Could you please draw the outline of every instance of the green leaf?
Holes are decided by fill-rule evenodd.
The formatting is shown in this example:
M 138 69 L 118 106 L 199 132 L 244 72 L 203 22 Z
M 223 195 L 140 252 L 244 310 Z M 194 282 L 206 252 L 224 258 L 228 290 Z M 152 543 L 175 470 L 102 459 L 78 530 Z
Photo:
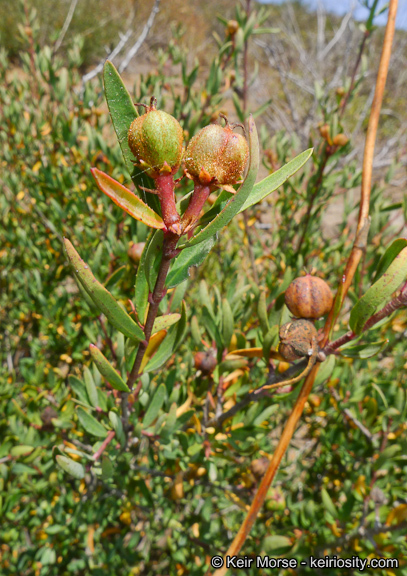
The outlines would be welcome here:
M 254 205 L 261 201 L 278 188 L 304 165 L 312 155 L 313 150 L 312 148 L 305 151 L 296 157 L 281 168 L 253 186 L 252 191 L 245 201 L 244 204 L 239 211 L 239 213 Z
M 135 171 L 134 164 L 134 156 L 128 145 L 128 131 L 131 124 L 138 114 L 131 97 L 114 65 L 108 59 L 104 66 L 103 74 L 104 90 L 111 118 L 126 165 L 131 177 Z
M 190 267 L 197 266 L 201 264 L 205 259 L 214 245 L 216 240 L 216 236 L 212 236 L 202 242 L 198 245 L 183 249 L 181 253 L 176 257 L 172 264 L 166 280 L 166 284 L 167 288 L 174 287 L 181 283 L 189 277 L 189 271 Z
M 340 350 L 342 356 L 350 358 L 356 358 L 365 359 L 370 358 L 380 353 L 388 344 L 389 340 L 385 340 L 384 342 L 368 343 L 358 345 L 350 347 L 342 348 Z
M 285 553 L 288 549 L 292 547 L 291 541 L 288 537 L 279 535 L 272 535 L 266 537 L 263 542 L 263 549 L 268 553 L 275 555 L 281 555 Z
M 146 248 L 147 248 L 145 262 L 144 267 L 145 273 L 150 291 L 153 292 L 158 274 L 160 264 L 162 255 L 162 250 L 163 238 L 164 236 L 162 231 L 156 231 L 152 237 Z
M 269 361 L 271 348 L 274 342 L 278 335 L 279 329 L 280 328 L 276 325 L 270 328 L 270 329 L 264 337 L 263 344 L 263 356 L 267 362 Z
M 153 334 L 161 330 L 168 328 L 179 321 L 182 315 L 178 313 L 174 313 L 172 314 L 164 315 L 156 318 L 154 322 L 152 332 Z
M 135 306 L 138 317 L 141 324 L 145 325 L 146 314 L 148 305 L 149 287 L 145 271 L 145 263 L 148 247 L 154 232 L 152 232 L 146 242 L 137 271 L 135 286 Z
M 99 189 L 105 194 L 117 205 L 135 219 L 142 222 L 149 227 L 157 229 L 161 229 L 165 228 L 162 218 L 157 214 L 136 195 L 121 184 L 103 172 L 93 167 L 91 171 Z
M 333 518 L 337 518 L 338 516 L 338 512 L 330 496 L 324 487 L 321 490 L 322 503 L 326 511 L 330 513 Z
M 381 468 L 385 464 L 389 464 L 401 450 L 401 446 L 398 444 L 392 444 L 385 449 L 380 455 L 378 459 L 374 462 L 374 468 L 377 470 Z
M 215 322 L 208 309 L 204 305 L 203 310 L 203 314 L 201 320 L 202 325 L 205 327 L 211 339 L 215 341 L 217 346 L 218 350 L 223 349 L 223 344 L 221 336 L 218 327 Z
M 388 300 L 406 278 L 407 276 L 407 247 L 404 247 L 397 255 L 394 259 L 387 267 L 382 266 L 383 274 L 367 291 L 364 295 L 357 303 L 351 311 L 349 324 L 354 333 L 358 335 L 362 332 L 363 328 L 367 321 L 378 309 L 386 300 Z
M 401 238 L 396 240 L 388 247 L 383 255 L 380 260 L 374 277 L 374 282 L 380 278 L 388 268 L 393 261 L 404 248 L 407 247 L 407 239 Z
M 104 454 L 102 456 L 101 468 L 102 470 L 102 480 L 106 480 L 112 477 L 114 472 L 114 468 L 111 460 L 108 455 Z
M 97 389 L 95 384 L 91 373 L 88 367 L 84 367 L 84 376 L 86 391 L 89 398 L 90 402 L 93 407 L 98 407 L 98 396 Z
M 327 381 L 331 376 L 335 367 L 336 360 L 335 355 L 330 355 L 322 364 L 319 369 L 314 382 L 314 388 Z
M 108 289 L 112 287 L 119 282 L 126 270 L 126 267 L 127 266 L 123 265 L 112 273 L 109 277 L 104 284 L 105 288 Z
M 68 379 L 69 384 L 71 388 L 74 392 L 75 394 L 81 402 L 87 405 L 89 405 L 89 399 L 87 395 L 85 386 L 84 385 L 81 380 L 80 380 L 76 377 L 72 375 L 70 375 Z
M 145 414 L 142 424 L 144 429 L 151 425 L 156 418 L 163 404 L 166 394 L 166 386 L 162 383 L 157 389 L 153 397 Z
M 33 446 L 23 445 L 18 445 L 10 449 L 10 455 L 14 457 L 27 456 L 33 452 L 34 448 Z
M 267 334 L 270 328 L 268 318 L 266 298 L 265 292 L 261 292 L 258 305 L 258 316 L 261 329 L 264 337 Z
M 183 301 L 181 311 L 181 318 L 177 325 L 171 327 L 166 338 L 152 359 L 148 363 L 144 370 L 144 373 L 158 369 L 164 364 L 165 364 L 175 351 L 181 342 L 185 334 L 187 322 L 186 305 Z
M 239 190 L 235 193 L 226 206 L 206 227 L 202 229 L 190 240 L 183 246 L 184 248 L 196 245 L 203 241 L 207 240 L 229 224 L 233 217 L 241 211 L 242 207 L 251 193 L 256 179 L 259 166 L 259 146 L 256 127 L 251 115 L 249 118 L 249 141 L 250 159 L 248 171 L 245 179 Z
M 90 351 L 92 358 L 96 365 L 99 371 L 106 379 L 114 389 L 125 392 L 130 392 L 128 387 L 119 374 L 106 358 L 100 350 L 94 345 L 90 343 Z
M 225 349 L 228 349 L 234 330 L 234 319 L 232 310 L 229 302 L 227 299 L 223 299 L 222 304 L 222 336 Z
M 87 412 L 80 406 L 77 410 L 77 415 L 80 422 L 85 430 L 90 434 L 94 436 L 101 437 L 103 438 L 107 436 L 107 431 L 105 427 L 97 420 L 93 416 Z
M 121 419 L 120 418 L 115 412 L 111 411 L 110 411 L 108 415 L 109 416 L 109 420 L 116 434 L 116 436 L 121 445 L 124 446 L 126 441 L 126 440 Z
M 77 479 L 83 479 L 85 476 L 85 470 L 83 466 L 78 462 L 74 461 L 67 457 L 61 455 L 57 455 L 56 460 L 58 464 L 64 471 L 72 476 Z
M 64 238 L 64 243 L 68 258 L 73 268 L 75 276 L 79 281 L 100 311 L 104 313 L 113 326 L 127 337 L 137 341 L 142 341 L 144 337 L 143 331 L 125 311 L 121 307 L 109 292 L 96 280 L 88 266 L 81 258 L 68 239 Z

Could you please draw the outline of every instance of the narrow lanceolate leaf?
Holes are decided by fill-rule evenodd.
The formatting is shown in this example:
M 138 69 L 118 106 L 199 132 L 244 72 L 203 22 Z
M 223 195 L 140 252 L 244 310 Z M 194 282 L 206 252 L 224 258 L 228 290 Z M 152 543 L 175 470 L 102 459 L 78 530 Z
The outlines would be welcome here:
M 230 342 L 233 335 L 234 327 L 234 319 L 232 310 L 229 302 L 227 299 L 223 299 L 222 304 L 222 336 L 223 342 L 225 349 L 229 349 Z
M 185 248 L 177 257 L 174 261 L 172 265 L 166 280 L 166 284 L 167 288 L 174 287 L 178 285 L 189 277 L 189 268 L 200 265 L 205 259 L 214 245 L 215 244 L 216 236 L 212 236 L 195 246 L 189 248 Z
M 268 332 L 270 328 L 268 319 L 267 308 L 266 297 L 265 292 L 261 292 L 258 305 L 258 314 L 260 326 L 264 337 Z
M 107 435 L 107 431 L 105 427 L 97 420 L 93 416 L 87 412 L 80 406 L 77 411 L 77 415 L 80 422 L 85 430 L 90 434 L 97 437 L 105 438 Z
M 143 331 L 125 311 L 121 307 L 111 294 L 96 280 L 88 266 L 80 257 L 69 240 L 65 238 L 64 243 L 68 258 L 73 268 L 76 277 L 100 311 L 104 314 L 114 327 L 121 332 L 127 337 L 137 341 L 142 341 L 144 337 Z
M 155 231 L 151 239 L 146 247 L 146 254 L 144 264 L 144 268 L 149 287 L 151 292 L 153 292 L 158 274 L 160 264 L 162 256 L 162 250 L 163 240 L 164 236 L 162 231 Z
M 354 307 L 351 312 L 349 324 L 351 329 L 357 334 L 361 333 L 368 319 L 377 311 L 380 306 L 384 304 L 407 278 L 407 246 L 400 251 L 387 268 L 381 268 L 384 272 L 382 276 L 372 285 Z
M 161 408 L 165 398 L 166 394 L 166 388 L 164 384 L 161 384 L 157 389 L 149 405 L 145 415 L 142 423 L 144 428 L 148 427 L 156 418 Z
M 254 185 L 252 191 L 245 201 L 239 212 L 242 212 L 251 206 L 261 201 L 280 186 L 301 168 L 308 160 L 312 154 L 313 150 L 312 148 L 305 151 L 299 155 L 275 172 L 261 181 Z
M 153 230 L 146 242 L 138 267 L 137 272 L 135 286 L 135 306 L 138 317 L 141 324 L 145 325 L 146 314 L 148 305 L 149 287 L 145 269 L 145 262 L 149 244 L 154 233 Z
M 110 422 L 116 434 L 116 436 L 122 446 L 126 445 L 125 444 L 126 439 L 123 428 L 122 422 L 120 418 L 115 412 L 111 411 L 108 414 Z
M 90 371 L 88 367 L 84 367 L 84 378 L 86 390 L 88 396 L 92 406 L 97 408 L 98 404 L 98 395 L 96 386 L 94 380 Z
M 149 372 L 157 369 L 164 365 L 172 355 L 180 344 L 185 336 L 187 321 L 187 315 L 185 302 L 183 301 L 181 309 L 181 318 L 178 323 L 170 328 L 168 335 L 152 359 L 148 363 L 143 372 Z
M 375 274 L 374 281 L 378 280 L 384 273 L 396 257 L 407 245 L 407 238 L 400 238 L 392 242 L 383 255 L 380 260 Z
M 169 327 L 178 322 L 181 317 L 181 314 L 177 313 L 172 313 L 174 314 L 170 314 L 158 317 L 154 322 L 153 328 L 152 331 L 153 334 Z
M 167 335 L 167 330 L 161 330 L 152 336 L 151 336 L 140 367 L 140 373 L 143 371 L 149 361 L 157 351 L 163 341 Z
M 92 358 L 96 365 L 99 371 L 106 379 L 113 388 L 120 391 L 126 392 L 130 392 L 129 388 L 118 373 L 110 363 L 99 349 L 94 345 L 90 343 L 90 351 Z
M 389 341 L 387 340 L 381 342 L 360 344 L 355 346 L 349 347 L 344 348 L 340 350 L 342 356 L 350 358 L 356 358 L 365 359 L 373 357 L 382 352 L 387 345 Z
M 259 145 L 256 127 L 254 121 L 250 115 L 249 120 L 249 141 L 250 159 L 248 171 L 245 180 L 237 192 L 229 201 L 225 208 L 204 228 L 199 231 L 191 240 L 186 243 L 183 248 L 193 246 L 210 238 L 223 228 L 228 225 L 235 215 L 239 213 L 252 191 L 257 176 L 259 165 Z
M 151 228 L 160 229 L 166 228 L 162 218 L 143 202 L 139 197 L 108 175 L 96 168 L 92 168 L 91 172 L 100 190 L 105 194 L 116 204 L 131 216 L 137 220 L 142 222 Z
M 61 455 L 57 455 L 56 460 L 59 466 L 66 472 L 72 476 L 77 479 L 83 479 L 85 476 L 85 470 L 83 466 L 78 462 L 76 462 L 67 457 Z
M 134 171 L 134 157 L 128 145 L 128 131 L 132 122 L 138 115 L 137 111 L 129 94 L 120 76 L 115 67 L 109 60 L 104 64 L 103 78 L 105 95 L 113 124 L 122 152 L 128 170 L 131 176 Z

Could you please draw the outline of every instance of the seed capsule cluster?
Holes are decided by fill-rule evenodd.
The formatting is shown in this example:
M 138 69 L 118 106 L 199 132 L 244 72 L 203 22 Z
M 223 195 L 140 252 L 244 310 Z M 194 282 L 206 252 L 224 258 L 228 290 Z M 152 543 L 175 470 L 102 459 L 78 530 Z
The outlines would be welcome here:
M 292 362 L 301 358 L 311 356 L 317 343 L 317 331 L 314 325 L 313 321 L 321 317 L 330 312 L 333 304 L 333 296 L 331 290 L 324 280 L 315 276 L 308 274 L 306 276 L 297 278 L 290 284 L 285 293 L 285 303 L 290 311 L 296 318 L 282 326 L 279 333 L 280 342 L 278 350 L 281 356 L 288 362 Z
M 183 129 L 175 118 L 165 112 L 156 109 L 156 101 L 153 97 L 149 106 L 145 106 L 147 112 L 133 121 L 128 132 L 128 145 L 135 158 L 135 163 L 150 176 L 154 179 L 161 207 L 163 221 L 168 231 L 178 236 L 191 231 L 196 224 L 207 199 L 212 190 L 222 187 L 234 193 L 232 186 L 238 182 L 242 176 L 249 156 L 249 149 L 245 137 L 235 133 L 225 117 L 226 125 L 212 124 L 203 128 L 191 139 L 184 156 L 186 175 L 194 180 L 194 191 L 182 219 L 177 211 L 174 193 L 174 176 L 181 164 L 183 157 Z

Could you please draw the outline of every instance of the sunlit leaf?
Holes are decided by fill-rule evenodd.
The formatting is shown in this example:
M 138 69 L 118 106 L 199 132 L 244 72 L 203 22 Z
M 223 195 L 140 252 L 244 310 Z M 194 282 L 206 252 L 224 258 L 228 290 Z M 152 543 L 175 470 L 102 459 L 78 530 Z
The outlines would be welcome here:
M 134 218 L 139 221 L 152 228 L 159 229 L 165 228 L 162 218 L 157 214 L 136 195 L 121 184 L 103 172 L 96 168 L 92 168 L 91 172 L 100 190 L 105 194 L 117 205 Z
M 103 438 L 107 436 L 107 431 L 105 427 L 97 420 L 93 416 L 87 412 L 80 406 L 77 410 L 77 415 L 80 422 L 85 430 L 90 434 L 94 436 L 101 437 Z
M 356 345 L 351 347 L 341 348 L 340 351 L 342 356 L 350 358 L 356 358 L 365 359 L 373 357 L 380 353 L 387 345 L 389 341 L 385 340 L 384 342 L 369 343 Z
M 153 334 L 161 330 L 166 329 L 178 322 L 182 315 L 178 313 L 172 313 L 174 314 L 169 314 L 157 317 L 154 323 L 152 331 Z
M 157 389 L 148 407 L 143 420 L 143 427 L 146 428 L 155 420 L 163 404 L 166 394 L 166 388 L 164 384 L 161 384 Z
M 185 335 L 187 323 L 186 306 L 184 301 L 181 308 L 181 318 L 177 324 L 171 327 L 165 340 L 162 344 L 157 352 L 144 369 L 144 372 L 149 372 L 157 369 L 164 365 L 175 351 Z
M 407 278 L 407 246 L 397 254 L 390 264 L 382 266 L 383 274 L 367 291 L 354 307 L 351 312 L 349 324 L 351 329 L 357 334 L 361 333 L 367 321 L 378 309 L 380 305 L 384 304 Z
M 215 235 L 202 242 L 198 245 L 183 249 L 181 253 L 176 257 L 172 264 L 166 280 L 166 285 L 168 288 L 176 286 L 185 280 L 189 277 L 189 268 L 200 265 L 205 259 L 214 245 L 216 240 Z
M 97 307 L 103 312 L 111 324 L 126 336 L 134 340 L 141 341 L 145 338 L 142 330 L 117 302 L 109 292 L 95 278 L 89 267 L 80 257 L 68 239 L 64 238 L 64 243 L 67 254 L 75 275 Z
M 56 460 L 59 466 L 66 472 L 72 476 L 77 479 L 83 479 L 85 476 L 85 470 L 83 466 L 78 462 L 76 462 L 65 456 L 57 455 Z
M 92 358 L 96 365 L 99 371 L 106 379 L 113 388 L 120 391 L 126 392 L 130 392 L 128 387 L 119 374 L 110 363 L 99 349 L 94 345 L 90 343 L 90 351 Z
M 149 343 L 143 357 L 143 360 L 140 367 L 140 374 L 144 369 L 149 361 L 157 351 L 163 341 L 167 335 L 167 330 L 163 329 L 156 333 L 150 338 Z

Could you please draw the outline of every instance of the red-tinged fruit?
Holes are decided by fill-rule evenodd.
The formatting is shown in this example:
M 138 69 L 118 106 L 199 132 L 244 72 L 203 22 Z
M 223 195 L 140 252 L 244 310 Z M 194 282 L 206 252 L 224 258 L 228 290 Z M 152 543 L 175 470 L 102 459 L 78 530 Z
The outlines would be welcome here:
M 138 163 L 151 177 L 155 178 L 161 174 L 174 174 L 178 169 L 181 162 L 183 151 L 183 131 L 178 121 L 171 115 L 163 111 L 155 109 L 155 98 L 152 98 L 150 105 L 147 109 L 147 112 L 133 121 L 128 132 L 128 144 Z
M 333 295 L 328 285 L 325 281 L 318 277 L 308 274 L 305 276 L 297 278 L 290 284 L 285 293 L 285 302 L 291 313 L 298 318 L 313 319 L 317 319 L 329 313 L 333 304 Z
M 190 141 L 185 154 L 185 164 L 188 174 L 196 181 L 204 185 L 232 185 L 237 183 L 242 177 L 249 155 L 248 144 L 245 137 L 232 131 L 232 127 L 228 124 L 224 127 L 217 124 L 212 124 L 200 130 Z

